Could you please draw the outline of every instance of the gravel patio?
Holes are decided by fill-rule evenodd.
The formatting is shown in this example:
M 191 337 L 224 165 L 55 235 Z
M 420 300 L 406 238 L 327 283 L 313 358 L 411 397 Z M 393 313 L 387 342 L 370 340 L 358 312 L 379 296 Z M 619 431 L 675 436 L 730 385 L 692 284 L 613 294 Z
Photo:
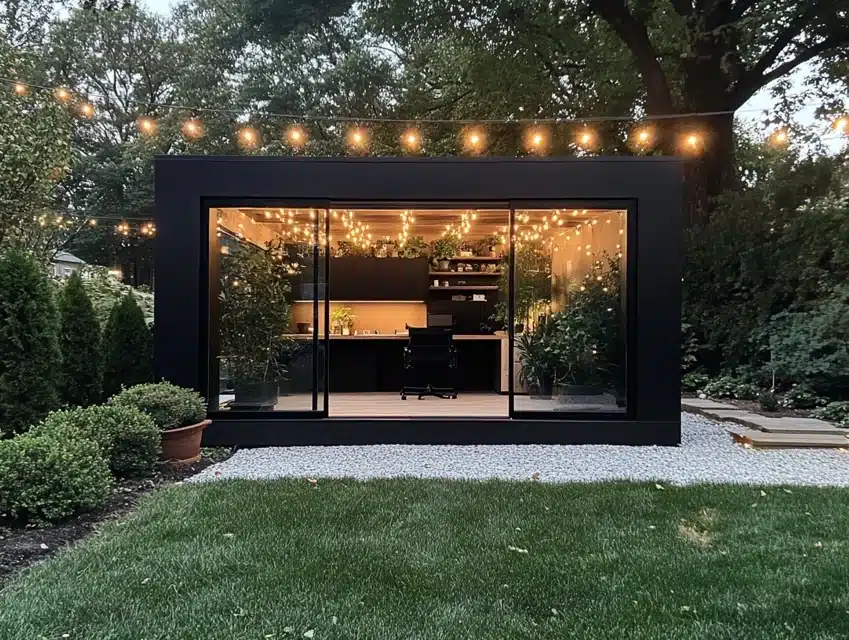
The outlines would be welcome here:
M 209 467 L 189 482 L 202 482 L 230 478 L 267 479 L 291 477 L 323 478 L 342 477 L 361 479 L 407 477 L 458 479 L 537 480 L 550 483 L 617 481 L 652 481 L 680 485 L 711 483 L 762 485 L 849 486 L 849 454 L 843 450 L 815 449 L 755 450 L 734 443 L 724 425 L 694 414 L 682 413 L 682 443 L 679 447 L 576 446 L 543 445 L 455 446 L 395 445 L 242 449 L 225 462 Z

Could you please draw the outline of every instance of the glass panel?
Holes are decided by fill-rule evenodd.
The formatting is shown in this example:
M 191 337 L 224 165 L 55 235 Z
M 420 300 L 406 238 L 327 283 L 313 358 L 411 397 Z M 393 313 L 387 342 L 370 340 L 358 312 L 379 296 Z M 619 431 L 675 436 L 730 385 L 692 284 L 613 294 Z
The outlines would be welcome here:
M 514 365 L 514 407 L 516 412 L 624 412 L 626 407 L 626 299 L 625 295 L 626 211 L 606 209 L 516 209 L 514 220 Z
M 507 374 L 506 304 L 507 276 L 502 271 L 510 213 L 505 208 L 446 206 L 440 208 L 332 207 L 330 218 L 330 280 L 332 299 L 330 313 L 330 417 L 508 417 Z
M 215 259 L 210 259 L 211 268 L 216 269 L 211 278 L 211 386 L 218 391 L 210 409 L 255 412 L 283 411 L 314 411 L 323 409 L 321 351 L 318 339 L 320 313 L 324 303 L 324 274 L 320 235 L 323 218 L 321 209 L 230 207 L 213 209 L 209 218 L 216 223 Z

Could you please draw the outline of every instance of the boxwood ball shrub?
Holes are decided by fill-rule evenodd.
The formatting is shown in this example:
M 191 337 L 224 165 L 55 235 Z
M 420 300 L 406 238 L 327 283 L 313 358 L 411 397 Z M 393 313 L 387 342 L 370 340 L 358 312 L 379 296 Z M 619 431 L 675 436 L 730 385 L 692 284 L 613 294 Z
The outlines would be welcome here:
M 135 408 L 151 416 L 159 429 L 166 430 L 195 424 L 205 419 L 206 413 L 206 404 L 204 398 L 195 391 L 164 382 L 159 383 L 141 384 L 125 389 L 111 399 L 110 405 Z
M 23 522 L 39 524 L 58 521 L 78 513 L 99 508 L 105 504 L 111 492 L 112 479 L 106 459 L 97 443 L 84 438 L 64 439 L 43 435 L 22 434 L 14 438 L 0 442 L 0 515 Z
M 48 435 L 61 439 L 83 438 L 92 440 L 99 444 L 108 461 L 109 468 L 116 477 L 148 476 L 153 470 L 160 451 L 161 435 L 152 418 L 135 408 L 127 406 L 105 405 L 59 411 L 50 414 L 43 422 L 32 429 L 32 433 Z
M 58 376 L 61 366 L 61 357 L 57 340 L 58 328 L 57 313 L 51 289 L 43 270 L 33 258 L 17 251 L 7 251 L 0 259 L 0 435 L 24 431 L 59 406 L 57 388 Z

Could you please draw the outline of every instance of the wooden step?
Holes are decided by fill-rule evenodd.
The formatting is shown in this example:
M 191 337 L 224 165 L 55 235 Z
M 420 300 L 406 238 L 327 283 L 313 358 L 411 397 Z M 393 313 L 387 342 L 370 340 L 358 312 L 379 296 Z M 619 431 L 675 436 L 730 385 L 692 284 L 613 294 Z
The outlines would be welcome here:
M 796 434 L 786 433 L 771 433 L 746 429 L 741 429 L 730 432 L 736 442 L 762 448 L 849 448 L 849 438 L 842 434 L 827 434 L 805 433 Z

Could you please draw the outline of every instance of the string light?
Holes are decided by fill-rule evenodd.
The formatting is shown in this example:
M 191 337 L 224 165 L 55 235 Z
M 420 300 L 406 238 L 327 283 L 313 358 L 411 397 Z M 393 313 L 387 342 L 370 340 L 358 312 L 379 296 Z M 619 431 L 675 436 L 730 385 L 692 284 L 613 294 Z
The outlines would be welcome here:
M 16 95 L 22 96 L 27 94 L 29 89 L 27 85 L 22 83 L 15 83 L 14 87 L 14 91 Z
M 71 100 L 72 96 L 69 90 L 63 87 L 59 87 L 54 90 L 54 94 L 55 98 L 61 102 L 67 102 Z
M 576 136 L 576 141 L 578 146 L 585 151 L 590 150 L 594 147 L 596 138 L 592 130 L 585 128 Z
M 142 134 L 149 135 L 154 135 L 156 132 L 156 123 L 151 117 L 147 116 L 142 116 L 137 119 L 137 125 L 138 129 Z
M 421 137 L 419 133 L 416 129 L 409 129 L 402 135 L 401 139 L 402 145 L 411 151 L 418 151 L 421 146 Z
M 547 142 L 547 137 L 542 129 L 536 128 L 532 128 L 527 133 L 525 137 L 525 142 L 528 152 L 540 154 L 546 152 Z
M 305 130 L 300 125 L 293 125 L 287 130 L 286 137 L 290 145 L 295 148 L 299 148 L 305 145 L 307 141 L 307 135 Z
M 479 153 L 485 148 L 485 138 L 481 130 L 474 128 L 467 131 L 464 136 L 464 147 L 467 152 L 474 153 Z
M 349 149 L 354 152 L 364 152 L 368 147 L 368 133 L 363 127 L 353 127 L 348 132 L 347 137 L 347 141 Z
M 777 146 L 785 146 L 788 142 L 789 137 L 788 133 L 786 129 L 779 129 L 772 133 L 769 137 L 769 141 L 772 145 Z
M 92 218 L 88 220 L 89 227 L 90 226 L 97 226 L 98 223 L 97 220 L 98 219 Z
M 93 116 L 95 111 L 94 107 L 91 103 L 83 102 L 79 107 L 79 113 L 84 117 L 89 118 Z
M 244 126 L 238 132 L 238 138 L 242 147 L 252 148 L 258 145 L 259 135 L 256 130 L 249 126 Z
M 190 119 L 185 121 L 182 127 L 183 134 L 188 138 L 195 139 L 202 137 L 204 133 L 203 125 L 198 119 Z
M 682 139 L 680 146 L 685 153 L 699 153 L 703 147 L 703 138 L 701 134 L 694 132 L 685 135 Z
M 833 124 L 833 127 L 835 131 L 841 134 L 849 134 L 849 117 L 841 116 L 836 119 Z
M 629 141 L 633 147 L 640 149 L 646 149 L 652 146 L 655 137 L 653 130 L 649 127 L 641 127 L 634 130 L 629 137 Z

